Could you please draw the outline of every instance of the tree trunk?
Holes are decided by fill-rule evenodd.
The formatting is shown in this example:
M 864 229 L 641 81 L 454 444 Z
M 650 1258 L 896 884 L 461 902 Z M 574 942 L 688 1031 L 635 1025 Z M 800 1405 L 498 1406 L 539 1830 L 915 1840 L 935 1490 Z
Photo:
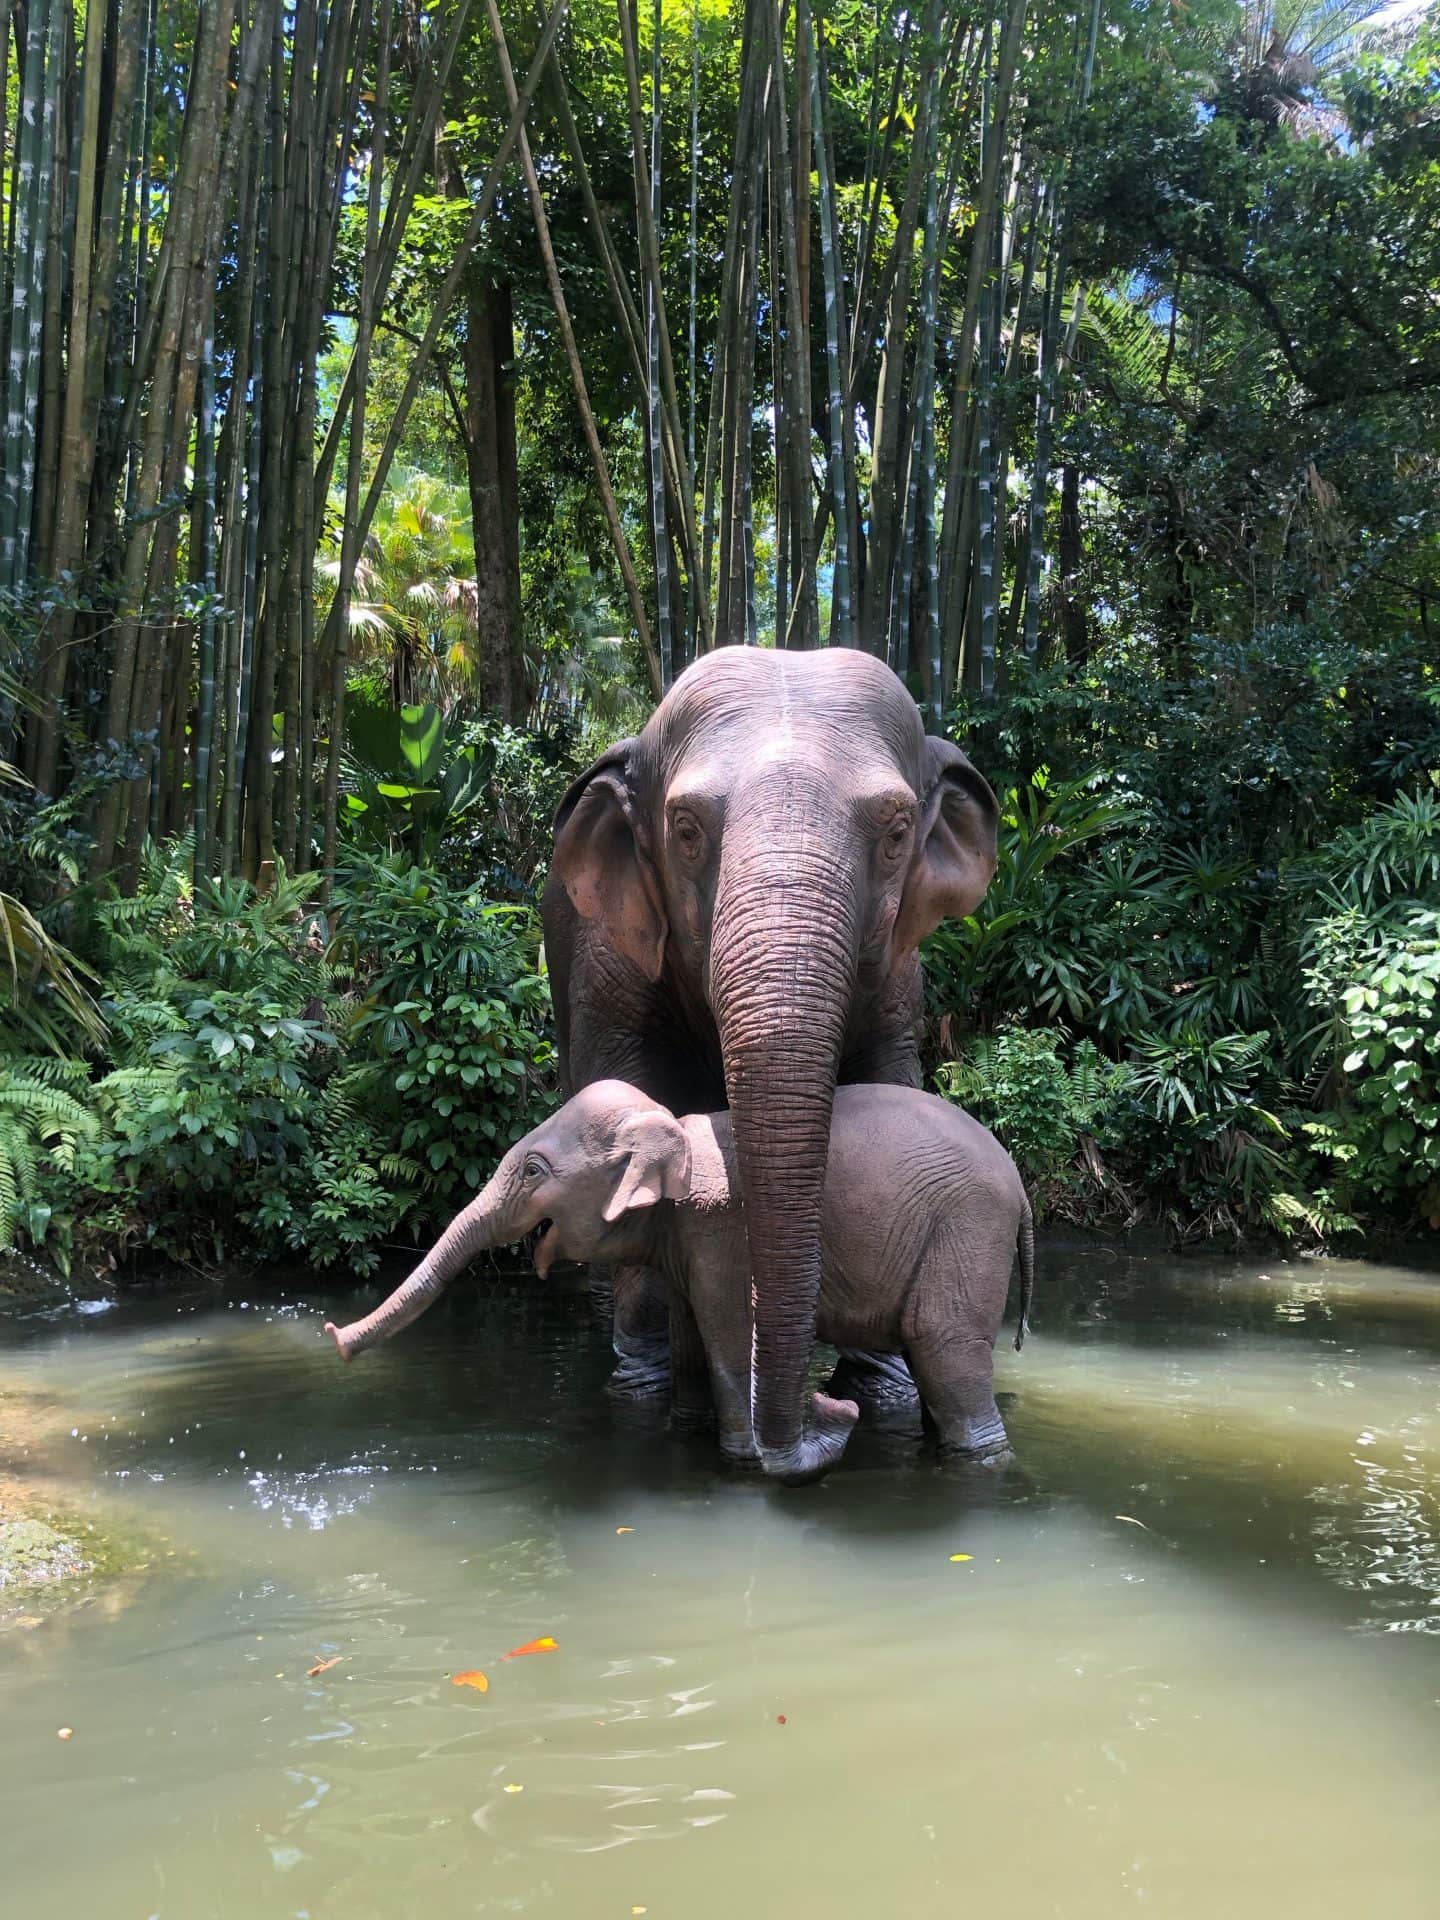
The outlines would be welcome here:
M 1059 576 L 1059 625 L 1066 656 L 1073 666 L 1084 665 L 1089 653 L 1089 635 L 1087 611 L 1081 595 L 1081 572 L 1083 553 L 1080 511 L 1080 470 L 1074 463 L 1066 463 L 1062 469 L 1058 542 Z
M 520 724 L 525 711 L 518 549 L 518 509 L 513 486 L 516 459 L 513 399 L 505 392 L 514 351 L 511 297 L 507 286 L 493 286 L 476 281 L 467 289 L 463 357 L 465 392 L 465 449 L 476 571 L 476 603 L 483 698 L 487 709 L 508 724 Z

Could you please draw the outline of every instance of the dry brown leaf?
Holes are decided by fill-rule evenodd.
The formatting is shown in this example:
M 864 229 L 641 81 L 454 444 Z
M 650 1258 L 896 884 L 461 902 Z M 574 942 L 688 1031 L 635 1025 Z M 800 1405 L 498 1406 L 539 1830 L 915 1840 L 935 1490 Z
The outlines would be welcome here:
M 346 1656 L 334 1656 L 319 1661 L 307 1670 L 307 1677 L 315 1677 L 324 1673 L 340 1663 Z

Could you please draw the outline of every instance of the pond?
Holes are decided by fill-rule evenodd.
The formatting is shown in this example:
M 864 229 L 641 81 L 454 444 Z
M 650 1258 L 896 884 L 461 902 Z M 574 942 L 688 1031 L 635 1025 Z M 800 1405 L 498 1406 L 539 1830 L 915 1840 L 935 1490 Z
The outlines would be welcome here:
M 506 1275 L 475 1279 L 391 1346 L 344 1367 L 319 1333 L 326 1310 L 370 1305 L 297 1280 L 223 1298 L 209 1290 L 0 1320 L 0 1388 L 37 1414 L 29 1467 L 59 1476 L 93 1513 L 158 1541 L 149 1568 L 100 1602 L 0 1634 L 0 1796 L 7 1912 L 144 1920 L 442 1920 L 475 1914 L 718 1920 L 823 1911 L 834 1920 L 948 1920 L 959 1910 L 1103 1920 L 1134 1910 L 1193 1920 L 1372 1915 L 1434 1920 L 1440 1873 L 1440 1277 L 1364 1263 L 1205 1261 L 1051 1249 L 1042 1258 L 1035 1335 L 998 1373 L 1019 1467 L 1001 1478 L 935 1470 L 902 1439 L 862 1434 L 824 1487 L 788 1494 L 724 1477 L 706 1446 L 623 1420 L 602 1396 L 608 1361 L 581 1293 Z M 548 1635 L 555 1650 L 506 1660 L 506 1651 Z

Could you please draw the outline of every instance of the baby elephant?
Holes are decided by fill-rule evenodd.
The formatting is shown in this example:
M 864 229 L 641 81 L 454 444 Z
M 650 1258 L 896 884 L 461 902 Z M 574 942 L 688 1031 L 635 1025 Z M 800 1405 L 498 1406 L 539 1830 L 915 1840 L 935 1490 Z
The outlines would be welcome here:
M 762 1461 L 751 1422 L 749 1264 L 729 1114 L 678 1118 L 629 1084 L 607 1080 L 589 1085 L 509 1151 L 482 1193 L 459 1215 L 414 1273 L 373 1313 L 345 1327 L 325 1326 L 345 1358 L 391 1336 L 426 1309 L 453 1276 L 486 1247 L 509 1245 L 547 1222 L 534 1254 L 542 1278 L 556 1257 L 648 1265 L 667 1276 L 671 1297 L 672 1420 L 694 1426 L 708 1417 L 711 1392 L 721 1446 L 730 1459 L 750 1465 Z M 815 1331 L 836 1346 L 905 1354 L 942 1454 L 1007 1458 L 1007 1441 L 993 1393 L 993 1347 L 1004 1315 L 1013 1256 L 1018 1249 L 1022 1287 L 1016 1349 L 1022 1345 L 1033 1286 L 1032 1212 L 1014 1163 L 988 1130 L 939 1097 L 892 1085 L 844 1086 L 835 1094 L 830 1153 L 822 1206 L 822 1276 Z M 853 1402 L 814 1395 L 809 1426 L 833 1437 L 859 1417 Z M 791 1481 L 814 1477 L 814 1469 L 782 1476 Z

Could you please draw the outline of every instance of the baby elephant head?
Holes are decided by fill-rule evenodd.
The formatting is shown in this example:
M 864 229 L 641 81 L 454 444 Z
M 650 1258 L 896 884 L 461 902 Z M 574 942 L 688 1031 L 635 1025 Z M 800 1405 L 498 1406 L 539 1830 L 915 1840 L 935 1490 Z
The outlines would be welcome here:
M 690 1190 L 690 1148 L 685 1129 L 668 1110 L 625 1082 L 607 1081 L 588 1086 L 509 1150 L 484 1190 L 460 1213 L 423 1262 L 373 1313 L 345 1327 L 325 1326 L 345 1359 L 392 1336 L 426 1310 L 460 1269 L 487 1248 L 512 1244 L 544 1225 L 534 1256 L 536 1270 L 543 1279 L 557 1256 L 585 1260 L 635 1257 L 648 1239 L 644 1214 L 661 1200 L 683 1200 Z

